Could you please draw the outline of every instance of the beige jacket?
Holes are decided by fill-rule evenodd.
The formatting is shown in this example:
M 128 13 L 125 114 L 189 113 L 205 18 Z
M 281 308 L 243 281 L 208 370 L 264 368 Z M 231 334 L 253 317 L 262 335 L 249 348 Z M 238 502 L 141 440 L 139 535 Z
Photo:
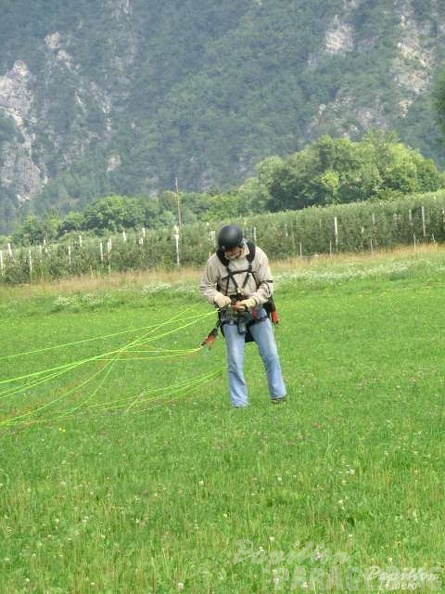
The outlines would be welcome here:
M 243 250 L 242 255 L 238 258 L 230 261 L 229 267 L 240 292 L 246 298 L 250 297 L 255 299 L 258 305 L 264 304 L 273 293 L 273 280 L 267 256 L 263 250 L 257 246 L 255 248 L 255 256 L 252 263 L 252 273 L 248 275 L 247 271 L 249 267 L 249 263 L 246 257 L 249 252 L 247 244 Z M 215 296 L 218 290 L 225 295 L 231 296 L 237 294 L 237 288 L 232 278 L 228 276 L 227 267 L 221 262 L 216 253 L 209 257 L 202 275 L 199 287 L 202 294 L 213 305 Z M 247 284 L 243 287 L 247 275 Z

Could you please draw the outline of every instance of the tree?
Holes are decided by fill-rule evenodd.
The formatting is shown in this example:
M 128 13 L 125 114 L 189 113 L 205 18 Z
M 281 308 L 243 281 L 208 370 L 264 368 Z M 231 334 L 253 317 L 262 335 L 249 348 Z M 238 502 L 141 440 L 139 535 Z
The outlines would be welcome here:
M 361 142 L 354 142 L 346 138 L 334 139 L 327 135 L 323 136 L 300 152 L 292 155 L 285 160 L 269 162 L 265 161 L 258 166 L 258 171 L 264 180 L 270 195 L 266 205 L 269 210 L 274 211 L 291 209 L 296 210 L 314 205 L 323 206 L 338 203 L 360 202 L 377 196 L 390 196 L 391 192 L 405 194 L 416 192 L 434 191 L 444 186 L 444 180 L 432 160 L 425 159 L 419 151 L 411 149 L 398 141 L 392 134 L 375 132 L 366 135 Z
M 410 193 L 435 191 L 444 186 L 443 176 L 438 170 L 433 160 L 424 158 L 419 151 L 413 149 L 398 141 L 397 136 L 393 133 L 386 134 L 380 131 L 370 131 L 364 137 L 364 143 L 372 147 L 373 157 L 380 175 L 381 180 L 376 194 L 391 192 L 406 194 Z
M 71 232 L 77 231 L 81 231 L 84 227 L 84 216 L 82 213 L 73 211 L 69 213 L 64 217 L 60 223 L 58 230 L 58 236 L 60 237 Z
M 60 221 L 56 215 L 51 213 L 42 220 L 38 219 L 35 215 L 28 215 L 25 220 L 15 231 L 12 235 L 12 243 L 22 246 L 40 245 L 55 239 L 57 235 L 57 231 Z
M 142 227 L 144 220 L 144 210 L 140 200 L 136 198 L 132 198 L 116 195 L 106 196 L 95 201 L 85 209 L 84 218 L 84 226 L 85 230 L 102 231 L 112 231 L 110 232 L 122 231 L 125 229 Z
M 239 202 L 243 204 L 244 208 L 247 212 L 247 214 L 257 214 L 264 213 L 266 209 L 266 205 L 270 197 L 267 187 L 257 178 L 249 178 L 236 190 L 236 195 Z

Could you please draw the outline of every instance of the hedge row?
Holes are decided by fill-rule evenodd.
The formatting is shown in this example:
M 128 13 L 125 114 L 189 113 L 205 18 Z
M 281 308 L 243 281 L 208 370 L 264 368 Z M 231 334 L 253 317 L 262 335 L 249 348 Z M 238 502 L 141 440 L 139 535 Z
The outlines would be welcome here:
M 414 243 L 445 242 L 445 192 L 406 197 L 397 201 L 377 203 L 368 202 L 261 215 L 235 221 L 243 227 L 246 237 L 257 242 L 275 260 L 316 254 L 381 250 Z M 179 266 L 202 266 L 214 247 L 216 235 L 220 225 L 199 224 L 180 228 L 159 230 L 142 233 L 130 232 L 103 240 L 78 238 L 72 242 L 18 249 L 9 245 L 0 252 L 0 282 L 13 284 L 56 279 L 68 276 L 105 274 L 114 271 L 136 271 L 154 269 L 173 269 Z

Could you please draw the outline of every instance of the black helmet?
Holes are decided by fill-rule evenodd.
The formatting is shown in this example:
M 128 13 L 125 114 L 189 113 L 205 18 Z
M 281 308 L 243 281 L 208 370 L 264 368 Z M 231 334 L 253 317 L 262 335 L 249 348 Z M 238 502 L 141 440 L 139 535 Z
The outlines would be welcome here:
M 218 245 L 219 249 L 225 251 L 229 249 L 243 245 L 243 234 L 241 229 L 236 225 L 227 225 L 221 228 L 218 235 Z

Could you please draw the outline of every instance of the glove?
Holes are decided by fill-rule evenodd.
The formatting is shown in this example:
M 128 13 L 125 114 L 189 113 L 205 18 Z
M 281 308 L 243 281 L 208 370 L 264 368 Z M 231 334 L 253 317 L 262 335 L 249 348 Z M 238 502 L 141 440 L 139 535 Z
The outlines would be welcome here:
M 238 306 L 243 308 L 247 310 L 249 310 L 253 308 L 257 305 L 257 301 L 253 298 L 248 298 L 244 300 L 243 300 L 238 303 Z
M 220 309 L 221 309 L 230 305 L 231 301 L 230 297 L 219 292 L 217 292 L 213 300 L 214 304 Z

